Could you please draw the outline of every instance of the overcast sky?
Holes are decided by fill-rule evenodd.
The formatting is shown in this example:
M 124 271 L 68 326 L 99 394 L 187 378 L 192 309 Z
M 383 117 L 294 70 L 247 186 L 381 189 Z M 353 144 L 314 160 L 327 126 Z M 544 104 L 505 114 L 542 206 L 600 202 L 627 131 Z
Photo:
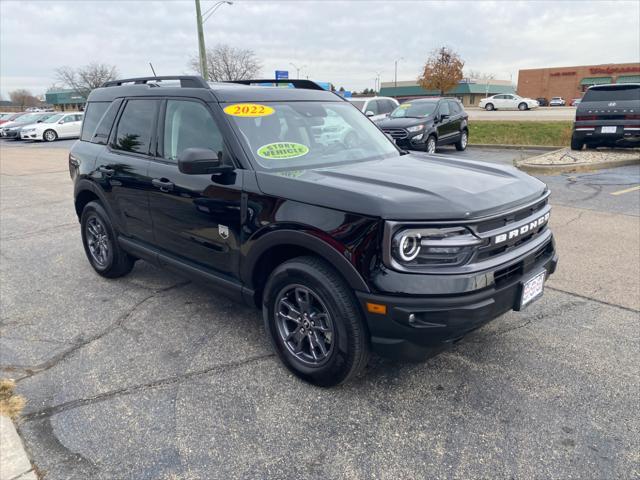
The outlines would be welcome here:
M 236 0 L 232 6 L 223 5 L 205 25 L 205 39 L 208 46 L 221 43 L 254 50 L 263 63 L 263 76 L 271 77 L 275 69 L 289 69 L 291 78 L 296 76 L 290 62 L 304 66 L 300 76 L 353 89 L 372 88 L 378 71 L 383 81 L 393 81 L 395 59 L 403 57 L 398 66 L 398 80 L 415 80 L 429 51 L 446 44 L 459 52 L 469 69 L 496 74 L 497 78 L 516 80 L 518 68 L 630 62 L 640 61 L 640 4 L 638 0 L 609 2 L 587 1 L 474 2 L 432 1 L 312 1 Z M 152 1 L 112 1 L 0 0 L 0 94 L 4 99 L 12 89 L 26 88 L 39 95 L 55 82 L 55 69 L 61 65 L 78 66 L 96 61 L 116 65 L 122 77 L 150 75 L 149 60 L 153 63 L 159 75 L 190 73 L 188 61 L 197 51 L 194 0 Z M 203 0 L 203 10 L 216 2 Z

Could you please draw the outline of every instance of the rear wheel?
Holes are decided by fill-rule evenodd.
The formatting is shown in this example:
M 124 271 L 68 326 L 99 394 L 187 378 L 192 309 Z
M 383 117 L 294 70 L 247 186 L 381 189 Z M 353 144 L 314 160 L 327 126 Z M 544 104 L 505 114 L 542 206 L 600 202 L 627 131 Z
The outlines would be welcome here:
M 455 146 L 456 150 L 460 151 L 464 151 L 466 149 L 468 141 L 468 132 L 465 130 L 463 130 L 460 135 L 460 139 L 455 144 Z
M 571 149 L 574 150 L 582 150 L 583 146 L 584 145 L 582 141 L 578 139 L 574 136 L 572 136 L 571 143 Z
M 88 260 L 96 272 L 102 276 L 109 278 L 121 277 L 129 273 L 133 267 L 136 260 L 119 247 L 117 236 L 106 212 L 100 203 L 94 201 L 89 203 L 84 207 L 81 217 L 81 227 L 83 244 Z
M 58 137 L 57 133 L 53 130 L 51 129 L 47 129 L 43 134 L 43 139 L 48 142 L 52 142 L 56 140 Z
M 314 257 L 299 257 L 288 261 L 276 268 L 269 278 L 263 294 L 263 312 L 265 327 L 279 357 L 286 367 L 303 380 L 319 386 L 329 387 L 342 383 L 352 378 L 366 366 L 369 353 L 368 333 L 353 292 L 339 274 L 324 260 Z
M 518 105 L 518 109 L 521 111 L 527 110 L 528 108 L 527 104 L 523 102 Z
M 485 105 L 485 109 L 488 111 L 493 111 L 494 109 L 494 105 L 492 103 L 488 103 Z

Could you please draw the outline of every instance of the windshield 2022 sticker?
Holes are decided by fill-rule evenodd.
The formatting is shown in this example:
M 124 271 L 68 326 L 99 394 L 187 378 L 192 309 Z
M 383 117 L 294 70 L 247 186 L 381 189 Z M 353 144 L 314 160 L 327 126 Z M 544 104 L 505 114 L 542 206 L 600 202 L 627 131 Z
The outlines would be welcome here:
M 234 104 L 226 106 L 223 111 L 228 115 L 240 117 L 259 117 L 271 115 L 275 112 L 274 109 L 268 106 L 259 104 L 243 103 L 238 104 Z
M 309 152 L 309 148 L 305 145 L 292 142 L 278 142 L 265 145 L 261 147 L 257 150 L 257 154 L 261 157 L 267 159 L 289 159 L 304 156 Z

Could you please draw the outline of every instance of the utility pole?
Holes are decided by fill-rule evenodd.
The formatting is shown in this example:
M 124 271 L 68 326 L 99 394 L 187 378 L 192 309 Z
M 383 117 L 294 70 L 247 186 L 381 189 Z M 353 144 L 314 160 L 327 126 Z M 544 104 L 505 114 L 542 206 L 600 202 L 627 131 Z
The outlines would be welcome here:
M 209 80 L 208 79 L 208 74 L 207 67 L 206 52 L 204 38 L 202 17 L 201 13 L 200 0 L 195 0 L 196 10 L 197 24 L 198 38 L 199 52 L 200 66 L 201 74 L 205 81 Z
M 199 55 L 201 74 L 206 82 L 209 78 L 207 65 L 206 52 L 204 38 L 203 25 L 213 14 L 223 4 L 232 5 L 233 1 L 219 1 L 203 13 L 201 11 L 200 0 L 195 0 L 197 25 L 198 35 Z
M 299 79 L 300 77 L 300 71 L 308 66 L 306 64 L 304 65 L 298 66 L 295 64 L 291 62 L 290 61 L 290 65 L 294 67 L 296 69 L 297 75 L 296 73 L 296 78 Z
M 401 58 L 395 60 L 395 65 L 394 82 L 394 87 L 397 87 L 397 66 L 399 61 L 404 59 L 403 57 L 399 57 Z

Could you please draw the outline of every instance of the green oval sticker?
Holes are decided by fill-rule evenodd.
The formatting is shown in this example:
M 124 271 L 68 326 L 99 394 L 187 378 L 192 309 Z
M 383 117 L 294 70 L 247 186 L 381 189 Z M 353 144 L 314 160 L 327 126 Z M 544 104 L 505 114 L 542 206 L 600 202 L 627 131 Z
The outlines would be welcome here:
M 291 142 L 278 142 L 265 145 L 261 147 L 257 150 L 257 154 L 261 157 L 267 159 L 289 159 L 304 156 L 309 152 L 309 148 L 305 145 Z

